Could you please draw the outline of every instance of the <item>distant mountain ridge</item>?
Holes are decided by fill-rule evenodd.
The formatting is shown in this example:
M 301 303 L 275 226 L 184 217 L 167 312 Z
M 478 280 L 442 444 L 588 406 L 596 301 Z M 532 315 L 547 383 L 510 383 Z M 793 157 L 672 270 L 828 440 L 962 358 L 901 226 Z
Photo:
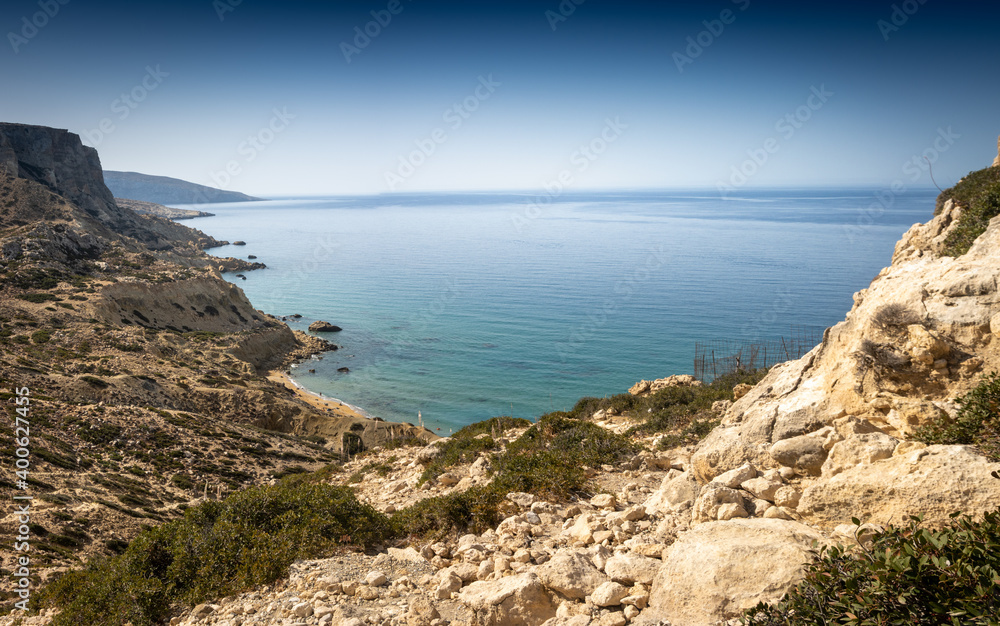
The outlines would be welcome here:
M 263 199 L 237 192 L 218 189 L 164 176 L 156 176 L 132 172 L 110 171 L 104 170 L 104 182 L 116 197 L 137 200 L 159 204 L 192 204 L 259 201 Z

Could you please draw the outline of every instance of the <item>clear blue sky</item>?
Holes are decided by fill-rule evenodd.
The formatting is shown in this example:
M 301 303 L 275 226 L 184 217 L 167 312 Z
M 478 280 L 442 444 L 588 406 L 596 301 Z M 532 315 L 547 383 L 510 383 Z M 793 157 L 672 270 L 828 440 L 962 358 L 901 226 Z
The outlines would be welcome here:
M 461 1 L 399 0 L 318 2 L 245 0 L 89 2 L 82 0 L 7 0 L 0 11 L 0 27 L 6 38 L 0 50 L 0 119 L 68 128 L 99 149 L 105 168 L 165 175 L 264 196 L 435 190 L 538 189 L 564 175 L 572 189 L 749 186 L 889 185 L 895 180 L 926 187 L 931 179 L 906 162 L 930 155 L 941 187 L 992 161 L 1000 128 L 1000 44 L 996 35 L 1000 7 L 994 2 L 864 2 L 783 3 L 754 0 L 667 3 L 618 0 Z M 743 182 L 732 168 L 751 174 Z

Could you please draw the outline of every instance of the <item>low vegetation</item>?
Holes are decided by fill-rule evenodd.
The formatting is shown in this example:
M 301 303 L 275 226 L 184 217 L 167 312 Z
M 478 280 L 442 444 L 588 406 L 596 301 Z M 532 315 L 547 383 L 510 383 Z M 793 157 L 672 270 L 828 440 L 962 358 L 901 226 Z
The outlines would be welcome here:
M 399 535 L 439 536 L 462 531 L 481 532 L 496 525 L 502 520 L 507 504 L 504 497 L 511 492 L 527 492 L 554 499 L 563 499 L 585 488 L 587 480 L 586 468 L 617 463 L 634 455 L 638 449 L 627 437 L 613 433 L 592 423 L 576 419 L 563 412 L 555 412 L 542 417 L 501 453 L 491 456 L 492 481 L 488 485 L 476 486 L 462 492 L 424 499 L 394 515 L 391 520 Z M 443 448 L 443 453 L 427 470 L 432 475 L 438 475 L 448 467 L 472 458 L 468 455 L 480 446 L 486 450 L 498 449 L 495 438 L 507 430 L 527 425 L 526 421 L 503 417 L 472 425 L 457 432 Z
M 957 401 L 960 407 L 957 417 L 953 420 L 943 417 L 933 423 L 918 430 L 915 434 L 915 438 L 929 444 L 951 444 L 974 445 L 986 456 L 993 461 L 1000 461 L 1000 374 L 993 372 L 983 378 L 975 388 Z
M 963 209 L 957 224 L 945 241 L 944 256 L 961 256 L 967 252 L 976 238 L 986 230 L 991 219 L 1000 214 L 1000 168 L 993 167 L 971 173 L 956 185 L 940 194 L 937 205 L 936 214 L 941 211 L 946 200 L 951 199 Z
M 171 603 L 193 604 L 275 580 L 285 575 L 292 561 L 326 555 L 343 546 L 369 548 L 392 534 L 388 519 L 369 505 L 360 503 L 349 489 L 294 478 L 276 485 L 247 489 L 219 502 L 210 501 L 188 509 L 182 518 L 143 532 L 117 557 L 92 561 L 83 569 L 70 572 L 43 589 L 33 600 L 37 607 L 58 606 L 63 609 L 53 623 L 58 625 L 118 625 L 130 622 L 135 626 L 159 623 L 169 616 Z
M 913 517 L 907 526 L 889 528 L 872 536 L 870 545 L 862 549 L 849 550 L 838 546 L 825 549 L 800 583 L 775 606 L 759 605 L 745 614 L 742 623 L 763 626 L 802 624 L 867 626 L 884 624 L 994 626 L 1000 623 L 1000 515 L 1000 509 L 977 521 L 967 516 L 960 517 L 948 528 L 937 530 L 920 528 L 920 517 Z

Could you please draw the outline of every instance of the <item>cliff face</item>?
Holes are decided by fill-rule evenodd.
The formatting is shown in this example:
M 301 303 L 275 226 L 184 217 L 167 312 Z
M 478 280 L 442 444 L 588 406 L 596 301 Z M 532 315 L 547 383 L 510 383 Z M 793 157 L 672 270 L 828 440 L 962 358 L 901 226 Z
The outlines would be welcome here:
M 185 228 L 168 220 L 141 216 L 129 209 L 119 206 L 104 182 L 100 161 L 97 151 L 82 144 L 78 135 L 60 129 L 0 122 L 0 173 L 9 178 L 35 184 L 41 188 L 32 192 L 35 196 L 43 196 L 39 189 L 46 190 L 72 205 L 62 217 L 77 222 L 77 226 L 93 231 L 97 226 L 109 230 L 105 235 L 118 234 L 131 238 L 154 250 L 168 250 L 180 246 L 197 245 L 205 248 L 219 243 L 200 232 Z M 42 214 L 22 213 L 21 217 L 26 221 L 43 218 Z M 50 201 L 38 203 L 45 207 Z
M 827 331 L 821 344 L 801 359 L 775 366 L 764 379 L 729 409 L 722 422 L 702 443 L 692 456 L 692 472 L 704 484 L 748 462 L 758 468 L 781 468 L 801 477 L 802 500 L 795 514 L 820 526 L 847 522 L 852 515 L 881 524 L 910 514 L 927 513 L 929 523 L 944 523 L 952 509 L 981 514 L 1000 503 L 1000 481 L 990 478 L 990 465 L 958 446 L 930 446 L 908 440 L 915 429 L 942 418 L 953 418 L 959 409 L 954 400 L 974 388 L 984 373 L 1000 370 L 1000 218 L 994 219 L 966 253 L 956 257 L 942 255 L 948 235 L 958 227 L 963 208 L 949 199 L 940 214 L 928 223 L 914 225 L 898 242 L 891 265 L 854 296 L 854 305 L 844 320 Z
M 96 150 L 82 145 L 79 136 L 64 130 L 18 124 L 0 123 L 0 161 L 9 176 L 31 180 L 47 186 L 95 217 L 107 217 L 117 212 L 113 197 L 104 184 L 100 161 Z
M 152 284 L 134 281 L 114 283 L 103 288 L 93 308 L 96 317 L 112 325 L 134 324 L 150 328 L 188 332 L 199 331 L 230 333 L 255 330 L 276 324 L 265 319 L 263 315 L 255 310 L 243 292 L 234 285 L 216 278 L 195 278 L 162 284 Z M 294 337 L 287 342 L 294 344 Z

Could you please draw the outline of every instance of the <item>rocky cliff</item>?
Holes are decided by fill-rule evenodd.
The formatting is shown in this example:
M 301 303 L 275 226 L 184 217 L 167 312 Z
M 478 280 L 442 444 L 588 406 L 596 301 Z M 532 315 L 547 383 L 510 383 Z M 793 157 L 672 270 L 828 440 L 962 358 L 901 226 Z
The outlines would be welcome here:
M 76 559 L 112 554 L 139 532 L 140 520 L 167 521 L 212 491 L 216 493 L 269 482 L 276 476 L 321 468 L 337 458 L 346 431 L 361 430 L 369 444 L 385 439 L 390 425 L 332 407 L 315 406 L 265 376 L 266 371 L 335 347 L 297 332 L 253 307 L 241 289 L 220 278 L 219 268 L 255 269 L 264 265 L 207 256 L 202 249 L 220 243 L 205 234 L 159 217 L 143 216 L 117 204 L 103 182 L 98 154 L 65 130 L 0 123 L 0 385 L 8 398 L 12 389 L 26 389 L 30 397 L 31 462 L 27 489 L 39 505 L 32 511 L 33 571 L 43 577 Z M 0 519 L 0 541 L 10 546 L 16 517 Z M 12 420 L 0 423 L 0 435 L 10 442 L 14 435 Z M 10 572 L 15 553 L 0 551 L 0 566 Z M 6 489 L 16 488 L 10 477 L 0 479 Z M 413 435 L 435 437 L 413 428 Z

